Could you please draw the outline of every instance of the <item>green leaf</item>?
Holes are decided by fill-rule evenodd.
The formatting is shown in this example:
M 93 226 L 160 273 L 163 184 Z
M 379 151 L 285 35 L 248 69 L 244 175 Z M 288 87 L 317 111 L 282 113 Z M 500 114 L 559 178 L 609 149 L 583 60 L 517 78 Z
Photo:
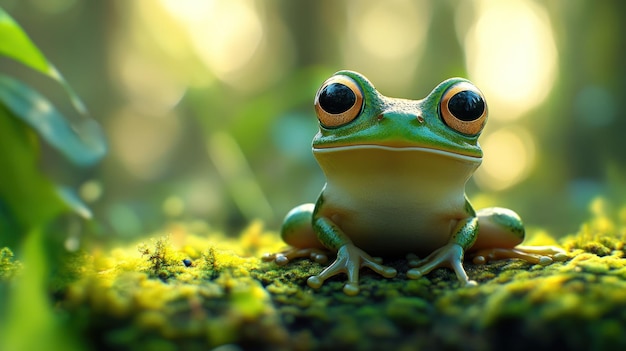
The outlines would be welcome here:
M 26 85 L 14 79 L 0 75 L 0 105 L 4 105 L 13 115 L 24 122 L 37 132 L 44 140 L 59 151 L 76 165 L 83 166 L 93 165 L 103 157 L 107 150 L 105 138 L 100 128 L 94 121 L 87 119 L 78 128 L 73 128 L 67 121 L 54 107 L 47 99 Z
M 64 87 L 69 96 L 74 107 L 81 115 L 86 116 L 88 112 L 80 99 L 53 64 L 48 61 L 43 54 L 37 47 L 14 19 L 0 7 L 0 54 L 15 60 L 55 80 Z
M 26 34 L 16 22 L 5 11 L 0 8 L 0 53 L 46 75 L 53 77 L 58 77 L 58 72 L 55 67 L 51 65 L 40 51 L 32 42 Z
M 39 153 L 37 139 L 32 131 L 23 123 L 12 115 L 10 111 L 0 105 L 0 199 L 4 204 L 6 215 L 2 216 L 15 222 L 17 231 L 13 233 L 1 233 L 0 238 L 0 245 L 14 244 L 19 236 L 33 228 L 43 226 L 68 208 L 60 198 L 55 187 L 50 180 L 41 173 L 37 164 Z

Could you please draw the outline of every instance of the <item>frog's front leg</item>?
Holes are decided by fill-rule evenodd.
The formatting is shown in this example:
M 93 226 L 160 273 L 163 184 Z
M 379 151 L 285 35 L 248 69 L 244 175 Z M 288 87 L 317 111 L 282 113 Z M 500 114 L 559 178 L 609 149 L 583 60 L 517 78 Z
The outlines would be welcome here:
M 414 263 L 410 262 L 411 266 L 416 267 L 407 271 L 407 277 L 411 279 L 417 279 L 427 274 L 437 268 L 444 267 L 453 269 L 460 282 L 465 285 L 477 285 L 475 281 L 469 279 L 467 274 L 463 266 L 464 252 L 473 245 L 476 239 L 478 231 L 478 217 L 469 217 L 458 222 L 448 243 L 444 246 L 434 251 L 424 259 Z
M 344 286 L 343 290 L 346 295 L 356 295 L 359 291 L 359 272 L 361 268 L 367 267 L 387 278 L 394 277 L 397 273 L 394 268 L 382 265 L 378 261 L 362 250 L 355 246 L 345 233 L 334 223 L 327 217 L 320 216 L 313 219 L 313 228 L 320 242 L 329 249 L 338 251 L 336 260 L 319 274 L 311 277 L 307 280 L 308 285 L 313 288 L 319 288 L 329 278 L 341 273 L 346 273 L 349 279 Z
M 524 240 L 525 232 L 521 219 L 515 212 L 508 209 L 495 207 L 479 210 L 477 214 L 480 222 L 480 229 L 477 240 L 469 252 L 470 256 L 475 264 L 482 264 L 489 261 L 512 258 L 521 259 L 534 264 L 546 265 L 556 261 L 562 261 L 568 259 L 565 251 L 559 248 L 550 246 L 517 246 Z
M 284 242 L 292 246 L 291 248 L 277 253 L 265 254 L 262 259 L 265 261 L 273 261 L 277 264 L 282 266 L 297 258 L 308 258 L 318 263 L 326 263 L 328 259 L 324 248 L 317 239 L 312 227 L 312 219 L 315 205 L 312 203 L 307 203 L 294 208 L 286 215 L 281 228 L 281 236 Z

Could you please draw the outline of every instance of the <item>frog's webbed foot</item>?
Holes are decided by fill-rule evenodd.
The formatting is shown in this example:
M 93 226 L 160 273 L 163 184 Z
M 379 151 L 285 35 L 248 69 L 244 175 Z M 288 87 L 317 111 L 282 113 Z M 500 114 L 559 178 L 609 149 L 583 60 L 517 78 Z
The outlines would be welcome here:
M 268 261 L 274 261 L 277 265 L 281 266 L 285 265 L 294 259 L 299 258 L 308 258 L 312 261 L 322 264 L 326 263 L 328 260 L 327 252 L 325 250 L 314 248 L 309 248 L 305 249 L 299 248 L 292 248 L 287 250 L 277 253 L 270 254 L 270 253 L 263 255 L 262 260 L 267 262 Z
M 467 286 L 475 285 L 477 284 L 474 280 L 469 280 L 468 276 L 463 267 L 463 261 L 464 251 L 462 247 L 455 243 L 450 243 L 436 250 L 424 259 L 416 262 L 409 262 L 410 266 L 415 267 L 407 271 L 407 277 L 411 279 L 418 279 L 437 268 L 444 267 L 451 268 L 455 273 L 461 283 Z
M 362 250 L 351 244 L 347 244 L 340 247 L 338 251 L 336 260 L 319 274 L 311 277 L 307 280 L 308 285 L 313 288 L 318 288 L 329 278 L 341 273 L 346 273 L 349 279 L 344 286 L 343 290 L 346 295 L 356 295 L 359 291 L 359 272 L 362 267 L 367 267 L 386 278 L 394 277 L 397 273 L 395 269 L 387 266 L 381 265 L 377 259 L 373 258 Z
M 559 248 L 551 246 L 517 246 L 513 248 L 494 248 L 482 249 L 472 253 L 472 261 L 476 264 L 483 264 L 490 261 L 514 258 L 521 259 L 533 264 L 548 265 L 556 261 L 564 261 L 568 259 L 568 257 L 565 251 Z

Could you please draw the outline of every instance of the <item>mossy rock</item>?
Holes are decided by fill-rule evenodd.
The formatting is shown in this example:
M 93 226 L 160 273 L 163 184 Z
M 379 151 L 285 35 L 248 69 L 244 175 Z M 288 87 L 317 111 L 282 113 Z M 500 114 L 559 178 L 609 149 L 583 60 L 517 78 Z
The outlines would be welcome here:
M 346 296 L 342 291 L 344 277 L 332 278 L 316 291 L 306 285 L 307 276 L 321 272 L 323 265 L 299 259 L 283 267 L 260 261 L 261 253 L 279 250 L 282 245 L 276 234 L 264 231 L 259 223 L 255 223 L 238 238 L 229 238 L 220 233 L 194 230 L 194 226 L 179 225 L 173 234 L 95 254 L 91 253 L 74 260 L 72 278 L 59 284 L 57 307 L 68 312 L 86 344 L 94 349 L 141 350 L 307 350 L 346 349 L 372 350 L 391 349 L 412 350 L 435 349 L 495 350 L 562 349 L 574 350 L 623 349 L 626 345 L 623 327 L 626 323 L 626 261 L 623 256 L 624 237 L 615 233 L 589 235 L 589 227 L 559 242 L 569 253 L 570 260 L 545 266 L 533 265 L 517 260 L 505 260 L 483 265 L 465 264 L 469 276 L 480 283 L 475 287 L 461 287 L 451 270 L 439 269 L 418 280 L 406 280 L 407 261 L 403 259 L 386 262 L 400 271 L 396 278 L 386 279 L 364 270 L 361 279 L 361 292 L 356 296 Z M 554 244 L 553 238 L 537 235 L 533 244 Z

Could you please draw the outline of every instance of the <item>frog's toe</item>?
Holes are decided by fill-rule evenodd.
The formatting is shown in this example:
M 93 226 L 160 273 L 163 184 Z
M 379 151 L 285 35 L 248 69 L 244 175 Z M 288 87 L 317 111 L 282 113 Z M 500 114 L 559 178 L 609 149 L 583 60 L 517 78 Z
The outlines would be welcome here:
M 279 265 L 283 265 L 287 263 L 288 259 L 281 253 L 264 253 L 261 259 L 265 262 L 269 262 L 273 261 L 277 264 Z M 283 263 L 282 263 L 286 258 L 287 262 Z
M 266 262 L 270 262 L 272 261 L 279 266 L 283 266 L 290 262 L 290 256 L 286 254 L 281 252 L 282 253 L 267 253 L 262 256 L 262 260 Z
M 397 275 L 397 271 L 396 269 L 391 267 L 383 266 L 384 268 L 381 270 L 377 270 L 377 272 L 386 278 L 392 278 L 396 276 Z
M 357 295 L 360 290 L 358 282 L 348 282 L 343 286 L 343 291 L 346 295 L 353 296 Z M 308 286 L 315 289 L 319 289 L 323 284 L 327 277 L 322 277 L 318 276 L 312 276 L 308 278 L 307 282 Z
M 436 250 L 424 259 L 418 262 L 413 263 L 417 263 L 417 267 L 410 269 L 407 273 L 407 277 L 410 279 L 418 279 L 429 273 L 436 268 L 445 267 L 453 269 L 458 279 L 463 285 L 468 286 L 477 285 L 475 281 L 469 279 L 462 264 L 464 252 L 462 247 L 457 244 L 448 244 Z
M 277 265 L 282 266 L 286 265 L 289 261 L 289 258 L 284 255 L 280 254 L 277 254 L 274 260 Z
M 413 268 L 409 270 L 408 270 L 406 274 L 409 279 L 418 279 L 428 273 L 418 268 Z
M 312 288 L 317 289 L 321 287 L 326 280 L 332 277 L 341 273 L 346 272 L 347 268 L 344 258 L 338 255 L 337 260 L 317 275 L 309 277 L 306 283 Z M 358 281 L 358 274 L 357 279 Z
M 552 256 L 552 259 L 555 261 L 560 262 L 565 261 L 570 258 L 568 256 L 565 252 L 561 252 L 563 253 L 557 253 Z
M 312 288 L 317 289 L 321 287 L 324 281 L 317 276 L 312 276 L 307 279 L 307 284 Z
M 349 282 L 344 285 L 343 290 L 344 293 L 349 296 L 355 296 L 359 293 L 360 289 L 358 283 L 353 282 Z
M 328 256 L 324 253 L 318 250 L 313 250 L 310 255 L 310 259 L 315 262 L 320 264 L 324 264 L 328 262 Z
M 565 250 L 558 247 L 552 246 L 518 246 L 512 249 L 525 254 L 533 255 L 541 257 L 547 257 L 551 259 L 550 264 L 554 261 L 565 261 L 569 258 Z
M 281 266 L 285 265 L 294 259 L 299 258 L 308 258 L 315 262 L 320 263 L 326 263 L 328 259 L 324 251 L 319 249 L 313 248 L 308 248 L 304 249 L 300 248 L 292 248 L 290 249 L 276 253 L 268 253 L 263 255 L 262 258 L 263 261 L 274 261 L 277 265 Z
M 397 275 L 397 271 L 395 268 L 383 265 L 373 260 L 367 258 L 363 258 L 362 257 L 363 261 L 361 264 L 362 267 L 367 267 L 386 278 L 392 278 L 396 276 Z
M 490 261 L 515 258 L 517 259 L 521 259 L 533 264 L 548 265 L 556 261 L 564 261 L 568 259 L 568 257 L 564 250 L 555 247 L 547 246 L 538 247 L 526 246 L 519 246 L 512 248 L 496 248 L 482 249 L 472 254 L 473 263 L 478 264 L 483 264 Z
M 382 265 L 362 250 L 353 245 L 344 245 L 338 249 L 336 260 L 319 274 L 311 277 L 307 280 L 307 284 L 311 287 L 317 289 L 328 279 L 336 275 L 343 273 L 347 275 L 347 282 L 344 286 L 344 292 L 348 295 L 356 295 L 359 291 L 359 274 L 362 267 L 367 267 L 386 278 L 390 278 L 395 276 L 397 272 L 394 268 Z
M 538 264 L 541 265 L 545 266 L 550 264 L 553 263 L 553 259 L 551 257 L 545 256 L 540 256 L 538 259 Z

